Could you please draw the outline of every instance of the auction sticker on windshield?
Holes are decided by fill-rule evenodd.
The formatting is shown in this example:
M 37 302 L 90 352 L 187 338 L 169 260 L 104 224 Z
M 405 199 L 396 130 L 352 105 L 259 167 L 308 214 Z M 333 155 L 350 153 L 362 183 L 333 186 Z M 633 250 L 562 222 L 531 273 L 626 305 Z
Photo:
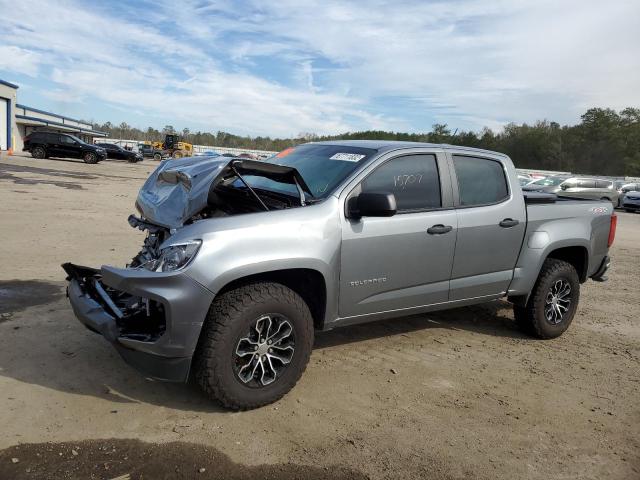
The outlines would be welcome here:
M 361 154 L 349 153 L 337 153 L 330 157 L 330 159 L 335 160 L 340 160 L 344 161 L 357 162 L 366 156 L 366 155 Z

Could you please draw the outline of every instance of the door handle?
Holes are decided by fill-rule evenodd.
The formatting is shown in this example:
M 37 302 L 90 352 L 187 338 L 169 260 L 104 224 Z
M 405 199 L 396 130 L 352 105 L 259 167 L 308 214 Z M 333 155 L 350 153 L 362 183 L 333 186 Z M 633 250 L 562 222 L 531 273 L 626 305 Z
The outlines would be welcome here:
M 509 218 L 506 218 L 499 223 L 500 226 L 504 228 L 510 228 L 519 224 L 519 222 L 520 221 Z
M 444 234 L 449 232 L 454 228 L 451 226 L 446 226 L 442 224 L 437 224 L 427 229 L 427 233 L 432 235 L 437 234 Z

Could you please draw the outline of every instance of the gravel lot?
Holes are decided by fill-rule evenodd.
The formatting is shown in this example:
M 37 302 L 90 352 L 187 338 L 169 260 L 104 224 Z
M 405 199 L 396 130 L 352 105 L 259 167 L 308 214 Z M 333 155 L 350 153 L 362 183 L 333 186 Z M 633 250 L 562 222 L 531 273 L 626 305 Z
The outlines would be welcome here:
M 86 265 L 125 264 L 135 253 L 144 237 L 126 224 L 140 185 L 157 163 L 104 162 L 98 165 L 4 155 L 0 160 L 0 224 L 3 239 L 0 260 L 0 450 L 0 478 L 114 478 L 130 472 L 132 478 L 394 478 L 623 479 L 640 478 L 640 215 L 621 213 L 609 283 L 585 283 L 579 311 L 569 331 L 558 340 L 540 341 L 525 337 L 516 330 L 509 304 L 499 303 L 360 326 L 318 334 L 309 367 L 294 390 L 278 403 L 255 411 L 230 414 L 209 401 L 195 387 L 147 381 L 126 365 L 104 340 L 80 326 L 64 297 L 64 274 L 59 265 L 67 260 Z

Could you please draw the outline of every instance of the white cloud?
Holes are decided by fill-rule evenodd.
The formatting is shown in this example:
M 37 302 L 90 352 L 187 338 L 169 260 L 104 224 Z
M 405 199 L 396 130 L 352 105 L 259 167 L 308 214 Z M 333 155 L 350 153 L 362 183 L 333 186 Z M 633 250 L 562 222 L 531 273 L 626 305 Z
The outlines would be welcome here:
M 42 61 L 41 57 L 38 53 L 11 45 L 0 45 L 0 70 L 3 70 L 15 73 L 19 73 L 34 77 L 38 74 L 39 66 Z
M 185 126 L 253 134 L 290 135 L 302 131 L 333 133 L 355 129 L 428 130 L 432 120 L 461 128 L 496 127 L 510 121 L 531 121 L 544 118 L 573 123 L 584 109 L 594 105 L 621 108 L 640 105 L 640 55 L 639 2 L 622 0 L 604 3 L 594 0 L 489 2 L 477 0 L 442 1 L 350 2 L 330 0 L 262 2 L 185 1 L 177 8 L 174 1 L 165 0 L 138 7 L 128 3 L 120 13 L 109 9 L 109 4 L 86 6 L 72 1 L 0 0 L 0 9 L 12 11 L 0 33 L 0 70 L 35 76 L 48 75 L 52 84 L 49 96 L 61 101 L 68 95 L 76 101 L 96 99 L 119 108 L 128 106 L 137 112 Z

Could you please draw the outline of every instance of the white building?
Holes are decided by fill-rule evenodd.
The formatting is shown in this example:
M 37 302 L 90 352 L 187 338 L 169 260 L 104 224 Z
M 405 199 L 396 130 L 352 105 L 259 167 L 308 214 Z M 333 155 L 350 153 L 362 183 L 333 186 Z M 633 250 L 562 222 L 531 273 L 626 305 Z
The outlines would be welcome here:
M 0 79 L 0 151 L 4 150 L 21 151 L 23 147 L 23 138 L 34 131 L 41 130 L 63 133 L 69 133 L 89 143 L 94 143 L 94 139 L 98 137 L 107 137 L 106 133 L 93 130 L 92 124 L 61 115 L 41 110 L 17 103 L 17 94 L 18 86 Z

